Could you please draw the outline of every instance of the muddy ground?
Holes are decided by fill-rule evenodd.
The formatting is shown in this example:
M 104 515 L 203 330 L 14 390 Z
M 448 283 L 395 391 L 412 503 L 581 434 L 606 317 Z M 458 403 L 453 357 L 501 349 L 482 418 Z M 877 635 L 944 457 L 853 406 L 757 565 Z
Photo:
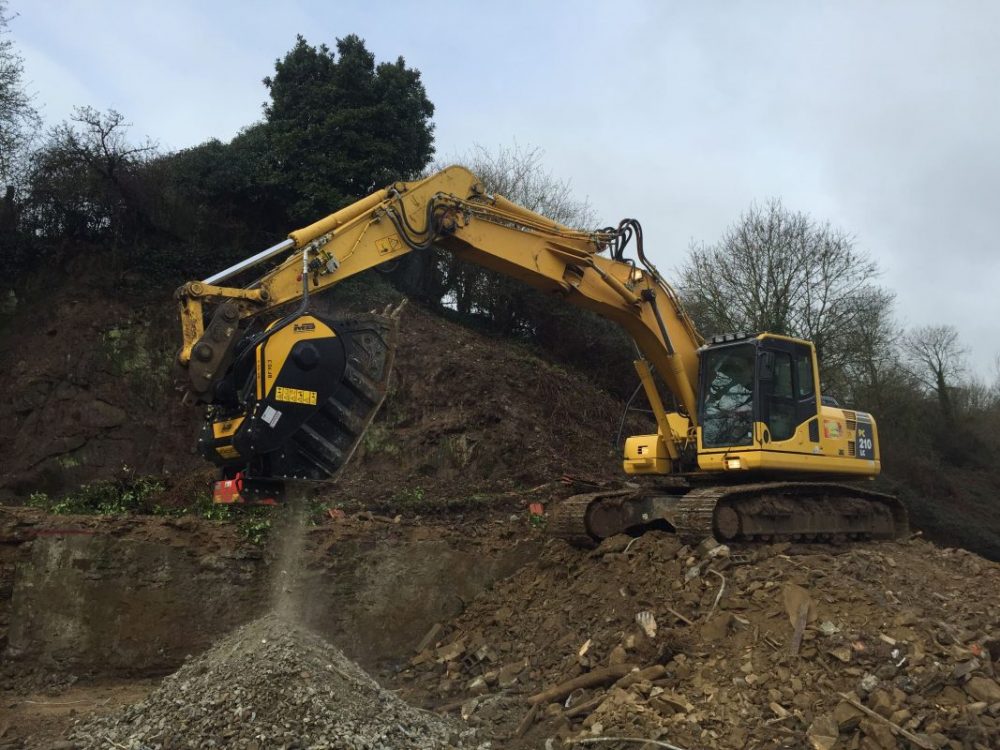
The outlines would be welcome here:
M 611 539 L 591 552 L 548 539 L 522 506 L 514 512 L 432 519 L 337 513 L 307 530 L 301 583 L 302 620 L 406 702 L 446 717 L 498 748 L 591 746 L 577 741 L 617 736 L 652 739 L 684 747 L 992 748 L 1000 745 L 1000 566 L 959 550 L 943 550 L 918 539 L 902 543 L 690 549 L 665 532 Z M 242 542 L 231 524 L 190 519 L 50 517 L 23 508 L 0 511 L 4 573 L 0 611 L 5 631 L 0 747 L 58 747 L 79 722 L 140 700 L 169 673 L 269 607 L 277 551 Z M 172 605 L 150 610 L 151 593 Z M 636 747 L 635 743 L 600 742 L 601 747 Z

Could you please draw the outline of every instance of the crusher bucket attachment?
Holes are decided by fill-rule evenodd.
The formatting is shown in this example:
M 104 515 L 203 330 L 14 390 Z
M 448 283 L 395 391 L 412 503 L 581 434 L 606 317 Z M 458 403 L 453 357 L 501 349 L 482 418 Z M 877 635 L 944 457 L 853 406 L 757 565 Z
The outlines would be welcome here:
M 361 314 L 334 320 L 322 314 L 306 312 L 281 320 L 242 343 L 245 356 L 237 355 L 229 375 L 231 392 L 242 392 L 243 397 L 227 407 L 224 400 L 211 409 L 198 443 L 201 454 L 223 468 L 224 481 L 231 482 L 223 493 L 217 485 L 214 497 L 219 502 L 268 502 L 280 498 L 284 480 L 324 481 L 334 478 L 351 457 L 386 397 L 397 341 L 400 306 L 383 314 Z

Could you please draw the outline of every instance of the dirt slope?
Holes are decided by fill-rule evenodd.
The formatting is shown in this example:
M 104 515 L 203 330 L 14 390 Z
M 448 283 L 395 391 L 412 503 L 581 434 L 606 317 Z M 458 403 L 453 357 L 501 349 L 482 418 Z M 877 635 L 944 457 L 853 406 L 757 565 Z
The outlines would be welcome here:
M 180 396 L 171 379 L 171 362 L 177 348 L 171 307 L 148 306 L 135 289 L 117 294 L 84 279 L 60 287 L 55 279 L 47 297 L 22 305 L 5 324 L 0 335 L 0 366 L 6 378 L 0 400 L 0 439 L 5 447 L 0 454 L 0 493 L 9 497 L 23 497 L 35 490 L 57 493 L 92 479 L 113 477 L 126 465 L 142 473 L 179 475 L 197 466 L 189 446 L 195 416 L 180 406 Z
M 620 473 L 620 458 L 612 446 L 623 406 L 621 402 L 596 388 L 582 376 L 545 362 L 518 345 L 485 337 L 413 306 L 403 316 L 394 385 L 375 423 L 333 494 L 402 509 L 420 499 L 471 501 L 472 505 L 484 495 L 529 489 L 567 474 L 612 477 Z M 650 429 L 650 425 L 631 423 L 637 429 Z
M 386 506 L 442 499 L 464 501 L 486 495 L 533 486 L 567 473 L 609 474 L 617 472 L 619 461 L 611 446 L 623 406 L 582 377 L 549 364 L 511 342 L 490 339 L 411 304 L 404 315 L 393 390 L 336 496 Z M 166 475 L 190 494 L 192 471 L 207 481 L 206 465 L 191 452 L 200 418 L 197 410 L 180 405 L 182 389 L 171 364 L 179 344 L 173 301 L 162 294 L 151 301 L 140 288 L 121 287 L 116 295 L 85 276 L 52 289 L 45 300 L 21 306 L 0 332 L 0 367 L 8 376 L 0 403 L 0 438 L 8 448 L 0 454 L 0 496 L 13 501 L 37 490 L 58 494 L 88 480 L 114 477 L 125 465 L 138 474 Z M 400 297 L 377 278 L 343 286 L 324 306 L 365 311 Z

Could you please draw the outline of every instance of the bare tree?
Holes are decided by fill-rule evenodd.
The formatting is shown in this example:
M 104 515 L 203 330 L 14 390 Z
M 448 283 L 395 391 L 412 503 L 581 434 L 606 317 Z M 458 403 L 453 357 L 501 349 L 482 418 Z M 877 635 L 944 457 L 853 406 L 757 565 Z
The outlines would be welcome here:
M 876 262 L 855 247 L 853 237 L 827 223 L 818 223 L 804 213 L 790 211 L 776 198 L 763 205 L 753 204 L 716 244 L 693 246 L 679 273 L 681 291 L 696 321 L 707 333 L 767 331 L 810 339 L 814 342 L 828 378 L 845 380 L 850 370 L 857 372 L 859 352 L 868 351 L 868 367 L 876 366 L 877 350 L 892 338 L 891 311 L 894 294 L 874 283 L 880 271 Z
M 534 146 L 523 147 L 515 142 L 513 146 L 500 146 L 492 151 L 478 144 L 468 153 L 454 160 L 469 169 L 481 179 L 486 190 L 491 193 L 497 193 L 529 209 L 568 226 L 586 229 L 593 228 L 596 223 L 596 214 L 587 199 L 580 200 L 573 195 L 571 183 L 556 177 L 544 165 L 544 150 Z
M 950 325 L 930 325 L 914 329 L 906 334 L 903 341 L 905 358 L 911 367 L 911 371 L 926 388 L 936 394 L 945 420 L 950 423 L 954 421 L 954 411 L 951 393 L 966 370 L 965 360 L 968 350 L 961 344 L 957 329 Z
M 121 184 L 122 173 L 154 156 L 157 147 L 150 139 L 134 146 L 128 141 L 127 132 L 131 125 L 122 114 L 111 108 L 103 114 L 91 106 L 76 107 L 71 122 L 77 125 L 64 123 L 53 130 L 53 137 L 68 154 L 87 166 L 104 179 L 113 184 Z
M 32 104 L 32 97 L 26 92 L 23 77 L 23 61 L 9 37 L 8 25 L 12 17 L 7 15 L 7 0 L 0 0 L 0 234 L 12 231 L 16 222 L 15 187 L 19 181 L 28 147 L 40 124 L 40 119 Z
M 156 145 L 148 140 L 133 144 L 128 137 L 129 123 L 121 113 L 110 109 L 103 113 L 91 107 L 78 107 L 70 120 L 51 129 L 45 144 L 33 154 L 29 202 L 37 229 L 48 235 L 64 234 L 80 239 L 99 239 L 117 241 L 136 228 L 148 228 L 147 212 L 143 204 L 151 198 L 140 193 L 138 171 L 156 155 Z
M 993 381 L 991 387 L 995 400 L 1000 404 L 1000 352 L 994 356 L 993 365 Z
M 903 333 L 893 318 L 891 294 L 879 289 L 875 297 L 860 305 L 856 323 L 841 333 L 832 352 L 828 346 L 824 362 L 824 387 L 827 392 L 855 405 L 863 405 L 867 408 L 880 410 L 890 390 L 898 386 L 901 368 L 898 344 Z
M 536 317 L 528 308 L 532 305 L 523 285 L 496 273 L 458 260 L 446 253 L 410 253 L 397 273 L 397 282 L 411 294 L 434 303 L 442 301 L 464 315 L 484 315 L 494 328 L 505 333 L 521 333 L 530 326 L 529 318 Z M 438 171 L 448 164 L 460 163 L 478 176 L 487 192 L 497 194 L 561 223 L 578 228 L 593 228 L 596 223 L 594 211 L 587 200 L 574 197 L 569 181 L 557 178 L 544 166 L 544 150 L 534 146 L 524 147 L 516 143 L 511 146 L 501 146 L 492 151 L 479 144 L 465 154 L 433 163 L 426 174 Z

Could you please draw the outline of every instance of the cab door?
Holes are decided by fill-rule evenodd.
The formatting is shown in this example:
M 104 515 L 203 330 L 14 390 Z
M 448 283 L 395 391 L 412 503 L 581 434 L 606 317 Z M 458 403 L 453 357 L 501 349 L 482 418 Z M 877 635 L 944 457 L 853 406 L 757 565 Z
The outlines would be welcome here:
M 758 360 L 759 394 L 760 445 L 764 450 L 812 453 L 819 441 L 818 426 L 819 401 L 815 383 L 812 348 L 805 344 L 779 339 L 764 339 Z

